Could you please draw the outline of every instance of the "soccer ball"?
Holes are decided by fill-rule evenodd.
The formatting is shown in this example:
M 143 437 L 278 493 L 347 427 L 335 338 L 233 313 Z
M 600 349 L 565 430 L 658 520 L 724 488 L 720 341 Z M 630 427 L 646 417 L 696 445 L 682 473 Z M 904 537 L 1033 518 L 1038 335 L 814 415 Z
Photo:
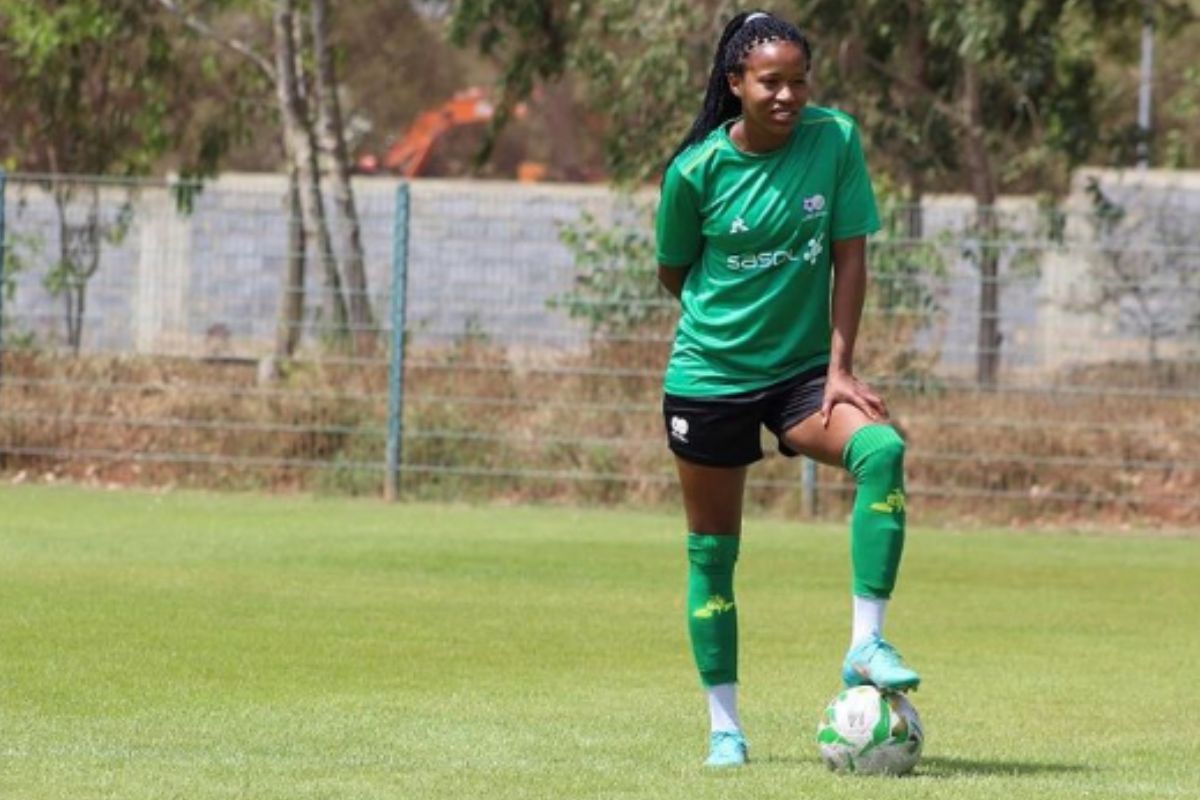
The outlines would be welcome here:
M 915 708 L 902 694 L 880 692 L 876 687 L 865 685 L 843 690 L 827 706 L 818 725 L 817 739 L 822 759 L 831 770 L 838 772 L 902 775 L 912 770 L 920 756 L 924 739 L 922 724 Z

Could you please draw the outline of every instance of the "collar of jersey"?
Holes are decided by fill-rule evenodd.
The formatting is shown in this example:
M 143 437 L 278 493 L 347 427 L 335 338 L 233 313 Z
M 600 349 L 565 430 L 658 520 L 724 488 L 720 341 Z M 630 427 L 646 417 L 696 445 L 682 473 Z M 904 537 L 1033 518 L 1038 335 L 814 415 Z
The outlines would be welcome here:
M 741 149 L 734 142 L 730 134 L 731 127 L 743 117 L 738 116 L 722 124 L 719 128 L 719 135 L 733 153 L 740 157 L 752 160 L 763 161 L 780 157 L 789 150 L 798 132 L 803 116 L 797 122 L 788 141 L 780 147 L 770 151 L 761 153 L 749 152 Z

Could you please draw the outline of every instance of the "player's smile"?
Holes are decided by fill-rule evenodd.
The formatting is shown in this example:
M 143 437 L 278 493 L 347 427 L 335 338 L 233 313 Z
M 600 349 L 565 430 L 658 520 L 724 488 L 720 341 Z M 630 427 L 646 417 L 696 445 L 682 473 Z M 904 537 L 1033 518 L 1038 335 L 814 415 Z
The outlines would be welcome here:
M 789 124 L 793 122 L 798 113 L 795 108 L 779 107 L 771 108 L 771 113 L 772 119 L 783 124 Z

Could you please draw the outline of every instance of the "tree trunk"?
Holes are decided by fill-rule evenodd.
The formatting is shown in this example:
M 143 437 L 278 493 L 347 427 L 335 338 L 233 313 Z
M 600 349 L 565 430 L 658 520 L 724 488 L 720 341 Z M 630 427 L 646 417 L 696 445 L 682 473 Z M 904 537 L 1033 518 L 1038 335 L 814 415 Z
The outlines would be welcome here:
M 343 264 L 350 323 L 356 350 L 370 352 L 376 330 L 370 302 L 360 224 L 350 177 L 350 160 L 347 150 L 332 49 L 328 36 L 329 10 L 327 0 L 311 0 L 312 43 L 316 59 L 316 94 L 319 104 L 320 129 L 323 135 L 325 151 L 332 157 L 332 187 L 334 202 L 337 209 L 337 230 Z
M 538 104 L 550 134 L 548 143 L 550 164 L 560 167 L 565 178 L 572 181 L 585 181 L 586 177 L 583 170 L 584 150 L 581 127 L 578 122 L 581 116 L 575 98 L 574 83 L 569 73 L 565 72 L 558 79 L 544 86 L 545 102 Z
M 275 357 L 279 361 L 291 358 L 294 354 L 303 332 L 303 315 L 305 291 L 306 247 L 299 174 L 294 160 L 289 159 L 288 176 L 288 246 L 286 276 L 281 286 L 279 319 L 276 336 Z
M 334 337 L 343 338 L 347 329 L 347 311 L 330 237 L 321 189 L 316 139 L 306 103 L 301 93 L 295 34 L 294 0 L 277 0 L 274 21 L 277 90 L 288 157 L 297 171 L 306 238 L 313 236 L 325 279 L 323 298 L 324 326 Z
M 60 260 L 56 269 L 55 290 L 62 295 L 66 341 L 74 356 L 80 355 L 88 283 L 98 270 L 101 244 L 99 213 L 99 193 L 96 187 L 91 188 L 91 203 L 85 221 L 80 224 L 72 224 L 67 217 L 73 191 L 62 183 L 56 182 L 52 190 L 58 218 Z
M 72 346 L 74 354 L 78 356 L 81 351 L 83 322 L 86 309 L 87 282 L 80 281 L 71 296 L 72 308 L 75 322 L 73 332 Z
M 983 123 L 981 78 L 978 64 L 967 59 L 964 65 L 962 102 L 966 124 L 962 138 L 963 154 L 975 203 L 975 231 L 980 243 L 979 255 L 980 291 L 976 368 L 977 381 L 982 388 L 995 387 L 999 369 L 1002 337 L 1000 330 L 1000 307 L 998 227 L 995 209 L 997 186 L 985 138 Z
M 901 93 L 901 103 L 909 116 L 913 117 L 931 91 L 928 86 L 928 41 L 925 24 L 918 24 L 923 18 L 923 3 L 919 0 L 907 0 L 906 6 L 908 11 L 909 21 L 902 51 L 902 68 L 920 90 L 896 82 L 896 90 Z M 924 233 L 922 201 L 927 167 L 915 164 L 915 159 L 909 161 L 906 179 L 908 191 L 906 202 L 908 209 L 906 235 L 914 243 L 923 239 Z
M 59 250 L 59 263 L 56 269 L 58 273 L 56 289 L 61 293 L 63 300 L 63 320 L 68 345 L 74 349 L 74 341 L 72 305 L 70 298 L 70 283 L 67 272 L 72 269 L 71 232 L 66 213 L 67 195 L 56 182 L 52 189 L 58 221 Z
M 101 198 L 98 184 L 93 183 L 90 192 L 90 204 L 86 221 L 82 230 L 82 252 L 79 258 L 79 265 L 83 268 L 77 275 L 77 284 L 75 292 L 76 333 L 74 345 L 76 354 L 80 352 L 82 341 L 82 332 L 87 304 L 87 293 L 90 282 L 99 269 L 104 232 L 101 221 Z

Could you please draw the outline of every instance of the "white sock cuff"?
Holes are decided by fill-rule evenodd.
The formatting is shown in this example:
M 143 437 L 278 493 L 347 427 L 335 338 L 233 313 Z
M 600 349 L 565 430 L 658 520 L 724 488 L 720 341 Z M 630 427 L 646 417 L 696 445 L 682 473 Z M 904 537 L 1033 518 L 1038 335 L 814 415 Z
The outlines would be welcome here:
M 727 683 L 713 686 L 707 688 L 707 693 L 710 715 L 711 731 L 741 731 L 741 725 L 737 707 L 737 683 Z
M 870 638 L 882 636 L 888 600 L 880 598 L 861 597 L 856 595 L 853 599 L 853 621 L 851 646 L 855 645 Z

